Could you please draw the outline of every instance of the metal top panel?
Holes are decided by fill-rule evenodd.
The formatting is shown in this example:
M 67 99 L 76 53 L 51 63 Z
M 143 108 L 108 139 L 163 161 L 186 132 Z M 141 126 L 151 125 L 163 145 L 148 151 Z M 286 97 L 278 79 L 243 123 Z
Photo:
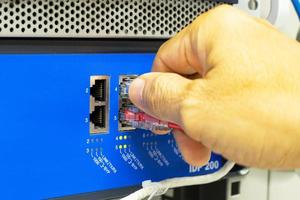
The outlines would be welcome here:
M 215 1 L 205 0 L 109 0 L 14 0 L 5 0 L 0 2 L 0 37 L 47 37 L 80 38 L 168 38 L 183 28 L 188 24 L 196 17 L 221 3 Z

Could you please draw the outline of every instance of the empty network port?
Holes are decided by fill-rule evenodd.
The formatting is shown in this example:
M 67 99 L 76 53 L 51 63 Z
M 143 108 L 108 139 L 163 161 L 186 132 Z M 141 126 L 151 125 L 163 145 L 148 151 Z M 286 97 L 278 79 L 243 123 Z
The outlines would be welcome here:
M 109 77 L 107 76 L 91 76 L 90 79 L 90 134 L 94 134 L 107 133 L 109 129 L 109 115 L 108 111 L 109 101 Z
M 90 83 L 91 81 L 90 88 L 90 92 L 91 96 L 96 100 L 94 101 L 106 101 L 107 99 L 107 95 L 106 95 L 108 84 L 107 85 L 108 79 L 108 77 L 106 76 L 91 76 L 91 78 Z
M 134 106 L 130 100 L 128 94 L 129 87 L 132 81 L 136 78 L 137 78 L 137 75 L 121 75 L 119 78 L 119 121 L 118 130 L 121 131 L 127 131 L 134 130 L 136 129 L 124 121 L 122 121 L 121 117 L 122 113 L 125 108 L 133 107 Z
M 94 109 L 90 115 L 90 133 L 95 134 L 100 133 L 107 132 L 107 110 L 105 105 L 100 105 L 102 106 L 95 106 Z

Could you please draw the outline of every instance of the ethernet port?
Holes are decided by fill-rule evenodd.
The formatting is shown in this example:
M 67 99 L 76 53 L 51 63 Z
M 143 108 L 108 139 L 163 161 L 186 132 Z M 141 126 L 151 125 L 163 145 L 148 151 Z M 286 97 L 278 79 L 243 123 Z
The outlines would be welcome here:
M 123 122 L 119 122 L 119 131 L 131 131 L 137 129 Z
M 121 131 L 128 131 L 137 129 L 133 127 L 132 128 L 131 124 L 124 120 L 125 119 L 125 115 L 124 108 L 126 108 L 126 106 L 125 105 L 121 106 L 123 105 L 118 105 L 120 106 L 119 113 L 119 119 L 118 130 Z
M 106 94 L 108 83 L 107 85 L 108 77 L 104 76 L 92 76 L 91 78 L 90 91 L 90 95 L 94 98 L 96 102 L 99 101 L 104 101 L 108 100 L 106 98 L 107 95 Z
M 135 107 L 134 106 L 130 100 L 128 95 L 129 87 L 131 83 L 134 79 L 138 77 L 137 75 L 121 75 L 119 78 L 119 121 L 118 130 L 121 131 L 126 131 L 135 130 L 135 128 L 130 125 L 124 121 L 123 121 L 121 116 L 123 111 L 124 111 L 124 108 L 133 107 Z
M 107 76 L 91 76 L 90 79 L 90 134 L 95 134 L 108 132 L 109 128 L 108 119 L 109 112 L 108 114 L 109 98 L 109 77 Z
M 100 133 L 107 132 L 107 110 L 106 105 L 102 105 L 100 106 L 95 106 L 94 109 L 90 115 L 90 132 L 91 134 L 95 134 Z
M 123 99 L 128 99 L 129 86 L 134 79 L 138 77 L 137 75 L 121 75 L 119 78 L 119 97 Z

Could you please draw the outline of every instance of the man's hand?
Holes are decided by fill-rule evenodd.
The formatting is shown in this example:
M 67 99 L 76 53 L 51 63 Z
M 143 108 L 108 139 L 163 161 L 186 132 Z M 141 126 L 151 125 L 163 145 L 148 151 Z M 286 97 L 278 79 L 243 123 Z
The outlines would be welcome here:
M 270 168 L 295 168 L 300 167 L 300 44 L 286 37 L 265 21 L 251 17 L 230 6 L 220 6 L 200 16 L 191 24 L 173 38 L 168 41 L 160 48 L 153 65 L 153 73 L 144 74 L 133 82 L 129 91 L 131 100 L 140 108 L 151 115 L 161 119 L 179 124 L 185 132 L 174 131 L 175 138 L 186 161 L 193 165 L 204 165 L 210 157 L 210 150 L 221 154 L 226 158 L 247 166 Z

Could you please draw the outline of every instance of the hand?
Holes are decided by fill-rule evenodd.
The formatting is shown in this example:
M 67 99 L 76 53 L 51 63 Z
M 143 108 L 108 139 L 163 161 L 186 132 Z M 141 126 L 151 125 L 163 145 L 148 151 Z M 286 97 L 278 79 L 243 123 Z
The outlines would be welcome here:
M 203 165 L 209 160 L 211 150 L 222 155 L 226 158 L 242 165 L 265 168 L 300 168 L 300 45 L 295 41 L 286 37 L 267 22 L 247 15 L 235 8 L 228 6 L 220 6 L 199 17 L 191 24 L 163 45 L 159 50 L 153 65 L 154 72 L 142 75 L 132 83 L 129 93 L 133 103 L 146 112 L 160 119 L 177 123 L 183 128 L 184 132 L 174 131 L 175 138 L 186 161 L 193 165 Z

